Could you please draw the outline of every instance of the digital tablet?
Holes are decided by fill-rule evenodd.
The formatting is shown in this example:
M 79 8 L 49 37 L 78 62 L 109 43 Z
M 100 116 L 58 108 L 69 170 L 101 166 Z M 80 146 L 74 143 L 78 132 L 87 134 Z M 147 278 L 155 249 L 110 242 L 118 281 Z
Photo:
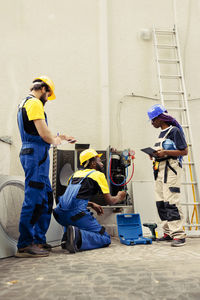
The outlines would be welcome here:
M 151 156 L 156 157 L 155 152 L 158 151 L 150 147 L 146 147 L 148 148 L 139 149 L 142 151 L 147 154 Z

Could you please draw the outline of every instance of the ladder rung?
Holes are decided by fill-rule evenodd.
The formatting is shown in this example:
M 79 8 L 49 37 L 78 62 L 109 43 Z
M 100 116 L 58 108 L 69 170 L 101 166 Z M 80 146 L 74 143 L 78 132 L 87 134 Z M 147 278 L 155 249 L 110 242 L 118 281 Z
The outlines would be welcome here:
M 200 224 L 185 224 L 182 226 L 187 227 L 200 227 Z
M 162 74 L 164 75 L 160 75 L 160 78 L 167 79 L 180 79 L 183 77 L 180 75 L 166 75 Z
M 181 100 L 175 99 L 166 99 L 163 101 L 168 102 L 166 101 L 172 102 L 176 102 Z
M 175 49 L 178 47 L 176 45 L 172 45 L 162 44 L 156 44 L 155 46 L 160 49 Z
M 178 63 L 181 62 L 177 59 L 158 59 L 158 62 L 161 63 Z
M 175 99 L 165 99 L 165 102 L 173 102 L 171 103 L 176 102 L 180 100 Z
M 194 165 L 194 162 L 184 162 L 181 164 L 186 165 Z
M 197 185 L 197 182 L 183 182 L 180 184 L 185 185 Z
M 171 95 L 175 94 L 173 95 L 178 94 L 184 94 L 184 92 L 182 91 L 163 91 L 162 93 L 167 95 L 168 94 L 170 95 L 173 94 Z
M 173 29 L 172 31 L 168 30 L 155 30 L 156 35 L 157 34 L 162 34 L 160 35 L 165 34 L 170 35 L 171 34 L 175 34 L 175 32 Z
M 168 107 L 167 110 L 173 110 L 182 111 L 186 111 L 186 108 L 184 107 L 178 108 L 180 107 Z
M 187 206 L 192 205 L 190 206 L 195 205 L 200 205 L 200 202 L 196 202 L 194 203 L 179 203 L 182 205 Z
M 189 128 L 189 125 L 181 125 L 181 127 L 185 128 Z

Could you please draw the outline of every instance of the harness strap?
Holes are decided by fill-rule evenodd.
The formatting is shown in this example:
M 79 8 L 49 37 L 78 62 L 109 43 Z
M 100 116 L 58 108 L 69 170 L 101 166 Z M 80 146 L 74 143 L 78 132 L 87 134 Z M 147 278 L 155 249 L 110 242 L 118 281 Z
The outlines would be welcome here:
M 177 176 L 177 173 L 175 169 L 170 165 L 168 159 L 166 162 L 164 173 L 164 183 L 168 182 L 167 181 L 168 169 L 169 167 Z
M 163 161 L 166 161 L 170 159 L 177 160 L 177 157 L 167 156 L 169 157 L 163 158 L 156 158 L 155 162 L 156 161 L 161 162 Z

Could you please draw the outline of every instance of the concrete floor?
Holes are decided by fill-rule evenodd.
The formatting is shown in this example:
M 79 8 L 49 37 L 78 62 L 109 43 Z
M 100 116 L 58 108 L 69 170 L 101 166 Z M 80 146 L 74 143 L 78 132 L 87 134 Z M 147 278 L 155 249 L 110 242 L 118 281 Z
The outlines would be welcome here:
M 47 300 L 51 299 L 58 300 L 72 299 L 79 300 L 95 300 L 142 299 L 170 299 L 182 300 L 191 299 L 200 299 L 200 238 L 188 238 L 187 243 L 184 247 L 176 248 L 171 247 L 168 242 L 160 243 L 155 242 L 151 245 L 146 245 L 126 246 L 119 243 L 118 239 L 113 238 L 112 243 L 110 247 L 73 254 L 69 254 L 63 251 L 60 247 L 54 248 L 49 257 L 39 258 L 19 259 L 12 257 L 0 260 L 0 299 L 5 300 L 16 299 L 42 299 Z

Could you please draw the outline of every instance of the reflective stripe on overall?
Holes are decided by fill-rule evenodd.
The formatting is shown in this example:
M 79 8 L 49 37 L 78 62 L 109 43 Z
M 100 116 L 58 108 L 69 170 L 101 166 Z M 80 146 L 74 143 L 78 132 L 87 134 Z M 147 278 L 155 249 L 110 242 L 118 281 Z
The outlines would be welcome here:
M 159 216 L 162 222 L 164 233 L 174 238 L 184 238 L 185 234 L 183 230 L 183 216 L 182 209 L 180 203 L 180 190 L 181 168 L 179 162 L 177 158 L 170 158 L 168 157 L 154 162 L 155 192 L 156 198 L 156 203 L 158 211 Z M 166 139 L 173 126 L 167 132 L 163 138 L 159 138 L 157 143 L 154 146 L 155 150 L 162 149 L 162 144 Z M 156 170 L 156 177 L 155 175 Z
M 59 199 L 59 203 L 54 210 L 54 216 L 58 223 L 64 226 L 72 225 L 77 227 L 81 230 L 82 244 L 80 250 L 86 250 L 99 248 L 107 246 L 111 243 L 110 237 L 105 230 L 92 215 L 89 209 L 87 209 L 88 204 L 88 200 L 84 199 L 78 199 L 77 195 L 81 187 L 81 184 L 84 179 L 88 177 L 92 173 L 96 170 L 92 170 L 84 177 L 81 180 L 78 184 L 72 184 L 72 177 L 67 188 L 65 192 Z
M 43 141 L 41 137 L 28 134 L 24 128 L 22 112 L 22 108 L 26 101 L 33 97 L 27 97 L 23 102 L 19 108 L 17 117 L 18 119 L 18 124 L 22 142 L 22 147 L 20 153 L 20 160 L 25 173 L 25 196 L 20 217 L 19 228 L 20 235 L 18 241 L 18 248 L 22 248 L 32 243 L 39 244 L 47 243 L 45 235 L 48 229 L 50 221 L 53 203 L 53 196 L 51 186 L 49 179 L 49 151 L 50 145 Z M 47 124 L 47 119 L 45 117 L 46 122 Z

